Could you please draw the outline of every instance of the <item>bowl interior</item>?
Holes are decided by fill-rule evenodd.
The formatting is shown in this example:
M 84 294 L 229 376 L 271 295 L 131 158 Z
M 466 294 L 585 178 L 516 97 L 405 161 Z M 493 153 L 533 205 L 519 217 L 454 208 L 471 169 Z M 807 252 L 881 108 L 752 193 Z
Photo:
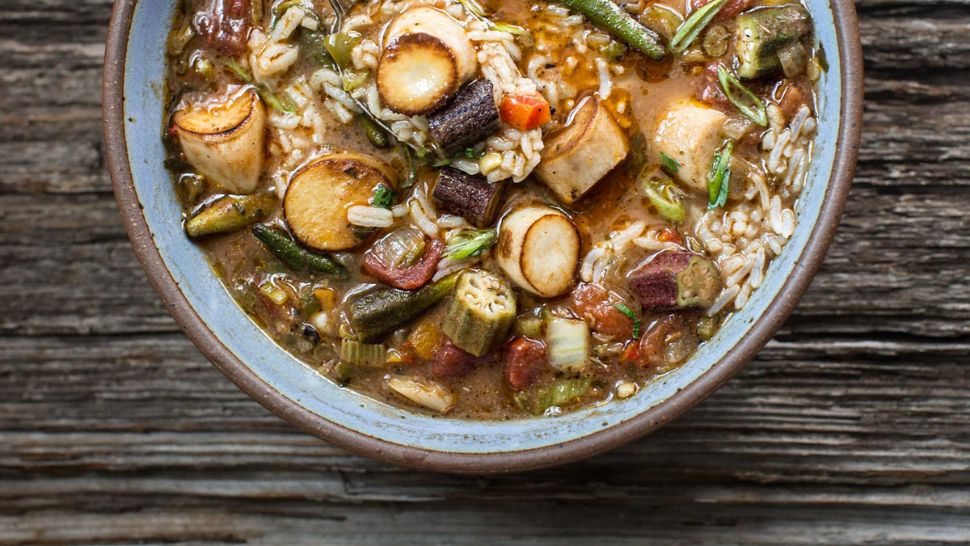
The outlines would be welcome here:
M 766 314 L 770 306 L 791 306 L 794 302 L 776 301 L 812 238 L 823 209 L 834 164 L 841 117 L 840 106 L 843 83 L 841 55 L 831 6 L 824 0 L 807 0 L 817 26 L 817 38 L 826 52 L 829 68 L 820 81 L 819 132 L 808 182 L 797 208 L 798 228 L 781 255 L 772 262 L 763 286 L 755 293 L 742 311 L 732 316 L 711 342 L 704 344 L 686 365 L 662 378 L 632 398 L 570 413 L 553 419 L 543 418 L 498 422 L 481 422 L 428 417 L 404 411 L 338 387 L 281 349 L 237 307 L 209 267 L 202 252 L 185 237 L 179 225 L 180 212 L 168 172 L 163 168 L 164 150 L 161 141 L 163 106 L 164 45 L 175 0 L 157 0 L 134 3 L 124 56 L 122 114 L 127 155 L 137 199 L 143 210 L 143 217 L 162 261 L 195 314 L 245 368 L 282 397 L 274 405 L 295 408 L 295 412 L 323 418 L 315 424 L 300 423 L 326 437 L 331 422 L 338 428 L 381 440 L 384 451 L 369 454 L 399 460 L 390 453 L 402 446 L 428 453 L 490 454 L 528 451 L 563 444 L 620 426 L 647 412 L 654 415 L 652 424 L 644 424 L 643 431 L 666 418 L 660 410 L 662 404 L 669 405 L 675 395 L 728 359 L 743 361 L 753 351 L 738 349 L 753 324 Z M 693 399 L 677 401 L 684 409 L 707 393 L 693 393 Z M 209 333 L 189 331 L 194 340 Z M 765 342 L 769 332 L 756 341 L 756 349 Z

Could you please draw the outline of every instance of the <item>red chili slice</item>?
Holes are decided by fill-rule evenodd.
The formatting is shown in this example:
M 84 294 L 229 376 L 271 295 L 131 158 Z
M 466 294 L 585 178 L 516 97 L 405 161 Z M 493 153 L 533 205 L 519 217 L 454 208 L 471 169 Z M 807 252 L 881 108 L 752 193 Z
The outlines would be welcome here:
M 441 241 L 434 238 L 430 243 L 425 253 L 421 259 L 409 267 L 400 269 L 389 268 L 371 251 L 366 252 L 363 262 L 363 267 L 366 273 L 391 286 L 405 290 L 413 290 L 421 287 L 431 280 L 437 269 L 437 264 L 446 245 Z
M 696 98 L 702 102 L 723 110 L 729 111 L 732 106 L 730 102 L 720 86 L 718 78 L 718 67 L 724 65 L 720 62 L 713 62 L 708 65 L 697 81 L 696 94 Z

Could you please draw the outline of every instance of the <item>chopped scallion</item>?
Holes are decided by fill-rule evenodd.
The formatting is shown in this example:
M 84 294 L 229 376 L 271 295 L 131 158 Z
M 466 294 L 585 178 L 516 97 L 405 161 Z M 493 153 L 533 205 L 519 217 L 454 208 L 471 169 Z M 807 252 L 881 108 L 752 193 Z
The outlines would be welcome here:
M 671 157 L 666 154 L 662 152 L 660 154 L 661 162 L 663 166 L 666 170 L 672 174 L 678 173 L 681 164 Z
M 665 177 L 661 178 L 650 177 L 643 182 L 644 192 L 650 201 L 658 210 L 663 217 L 669 221 L 674 222 L 683 222 L 686 217 L 686 211 L 684 203 L 684 197 L 681 191 L 677 189 L 673 182 Z
M 762 127 L 768 127 L 767 109 L 764 101 L 744 85 L 723 66 L 718 65 L 718 80 L 722 90 L 732 104 L 748 118 L 753 122 Z
M 715 153 L 712 163 L 711 169 L 708 175 L 708 186 L 709 198 L 708 209 L 723 207 L 726 203 L 729 192 L 731 171 L 730 166 L 734 142 L 729 140 Z
M 633 321 L 633 326 L 632 335 L 633 339 L 638 339 L 640 334 L 641 322 L 632 309 L 623 303 L 616 303 L 614 307 Z
M 670 47 L 673 52 L 679 54 L 686 50 L 697 38 L 704 29 L 714 18 L 727 2 L 727 0 L 714 0 L 692 13 L 690 17 L 682 23 L 671 40 Z
M 265 86 L 255 82 L 250 72 L 236 61 L 231 60 L 226 63 L 226 67 L 234 74 L 246 83 L 253 86 L 257 91 L 260 96 L 268 105 L 277 110 L 286 113 L 293 113 L 297 112 L 294 106 L 284 99 L 277 96 Z
M 502 32 L 506 32 L 515 35 L 524 35 L 529 34 L 529 31 L 523 27 L 517 25 L 504 23 L 492 23 L 491 27 L 494 30 Z
M 485 12 L 483 7 L 475 0 L 459 0 L 459 2 L 465 10 L 471 14 L 476 17 L 481 18 L 485 16 Z
M 401 185 L 401 189 L 407 189 L 413 187 L 418 180 L 418 166 L 414 151 L 408 145 L 402 145 L 401 149 L 404 156 L 406 167 L 406 173 L 404 181 Z
M 445 249 L 443 253 L 443 257 L 455 260 L 460 260 L 480 255 L 492 247 L 496 239 L 496 231 L 493 229 L 483 229 L 481 230 L 463 230 L 449 237 Z

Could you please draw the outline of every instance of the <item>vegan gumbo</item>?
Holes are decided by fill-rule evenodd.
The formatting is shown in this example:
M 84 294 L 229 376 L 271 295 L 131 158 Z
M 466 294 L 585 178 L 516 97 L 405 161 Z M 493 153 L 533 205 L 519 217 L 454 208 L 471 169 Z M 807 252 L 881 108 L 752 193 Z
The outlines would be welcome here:
M 787 0 L 491 0 L 362 0 L 338 19 L 324 0 L 183 0 L 174 19 L 168 47 L 166 146 L 187 235 L 202 248 L 235 301 L 279 344 L 335 382 L 380 400 L 428 414 L 477 419 L 505 419 L 556 413 L 631 397 L 689 359 L 733 311 L 744 306 L 795 229 L 797 201 L 806 177 L 815 129 L 815 83 L 825 68 L 824 54 L 814 45 L 812 19 L 803 5 Z

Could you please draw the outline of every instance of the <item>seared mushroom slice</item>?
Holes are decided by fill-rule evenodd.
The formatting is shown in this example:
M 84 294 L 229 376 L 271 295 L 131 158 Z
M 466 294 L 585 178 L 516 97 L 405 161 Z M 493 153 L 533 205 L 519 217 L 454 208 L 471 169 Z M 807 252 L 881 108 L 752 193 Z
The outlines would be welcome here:
M 497 261 L 509 279 L 521 288 L 538 296 L 549 298 L 564 294 L 572 285 L 579 258 L 580 238 L 577 228 L 564 213 L 544 205 L 534 205 L 515 210 L 502 219 L 496 251 Z
M 187 161 L 204 177 L 233 193 L 250 193 L 256 189 L 263 164 L 266 115 L 263 103 L 254 89 L 248 88 L 216 104 L 200 104 L 188 105 L 176 111 L 173 117 L 173 127 Z
M 385 37 L 386 45 L 377 69 L 377 85 L 382 101 L 394 111 L 409 115 L 423 114 L 436 110 L 457 92 L 462 85 L 473 77 L 477 69 L 477 55 L 461 24 L 440 10 L 427 6 L 419 6 L 407 10 L 398 16 L 388 27 Z

